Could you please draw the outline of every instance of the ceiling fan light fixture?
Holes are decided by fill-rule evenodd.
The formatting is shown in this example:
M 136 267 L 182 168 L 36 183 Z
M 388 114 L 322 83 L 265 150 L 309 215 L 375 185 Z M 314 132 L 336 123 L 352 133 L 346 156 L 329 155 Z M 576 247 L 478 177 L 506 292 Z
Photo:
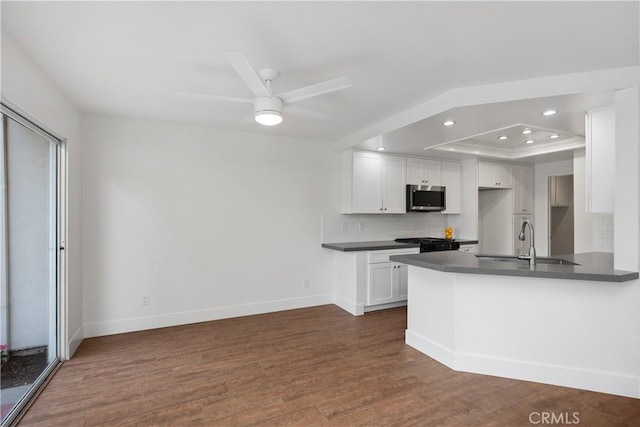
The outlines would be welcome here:
M 255 113 L 255 121 L 262 125 L 269 126 L 273 126 L 281 123 L 283 120 L 281 113 L 276 111 L 263 111 Z
M 254 109 L 255 114 L 254 117 L 256 122 L 262 125 L 269 126 L 273 126 L 279 124 L 283 121 L 282 112 L 283 103 L 278 97 L 260 97 L 255 100 Z

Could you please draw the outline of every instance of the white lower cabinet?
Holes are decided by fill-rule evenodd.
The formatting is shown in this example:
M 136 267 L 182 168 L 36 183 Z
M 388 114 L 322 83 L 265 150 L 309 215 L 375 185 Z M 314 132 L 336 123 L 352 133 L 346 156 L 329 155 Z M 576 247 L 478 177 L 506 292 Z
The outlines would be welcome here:
M 475 253 L 473 254 L 477 253 L 477 245 L 461 245 L 459 249 L 460 252 Z
M 393 262 L 385 262 L 383 263 L 370 264 L 369 269 L 369 276 L 367 298 L 367 305 L 370 306 L 407 300 L 407 265 Z
M 389 257 L 393 255 L 415 254 L 419 252 L 419 248 L 411 248 L 407 249 L 369 251 L 367 254 L 367 272 L 365 297 L 365 311 L 381 308 L 385 308 L 385 304 L 401 303 L 407 300 L 408 265 L 391 261 Z

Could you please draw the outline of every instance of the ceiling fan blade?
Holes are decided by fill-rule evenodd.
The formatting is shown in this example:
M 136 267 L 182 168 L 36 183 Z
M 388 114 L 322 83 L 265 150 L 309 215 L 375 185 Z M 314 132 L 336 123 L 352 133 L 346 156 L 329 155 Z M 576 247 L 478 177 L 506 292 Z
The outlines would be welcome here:
M 215 100 L 233 102 L 240 103 L 251 104 L 255 101 L 253 99 L 225 96 L 210 94 L 199 93 L 183 92 L 180 91 L 176 93 L 180 96 L 188 98 L 196 99 L 211 100 Z
M 329 117 L 327 114 L 296 105 L 288 104 L 284 106 L 284 111 L 289 114 L 301 117 L 309 118 L 319 120 L 325 120 Z
M 343 76 L 338 78 L 323 82 L 286 92 L 277 96 L 282 99 L 285 103 L 289 103 L 328 93 L 350 87 L 352 83 L 347 77 Z
M 272 95 L 260 77 L 250 64 L 245 56 L 241 53 L 224 53 L 225 56 L 235 70 L 251 90 L 257 97 L 268 97 Z

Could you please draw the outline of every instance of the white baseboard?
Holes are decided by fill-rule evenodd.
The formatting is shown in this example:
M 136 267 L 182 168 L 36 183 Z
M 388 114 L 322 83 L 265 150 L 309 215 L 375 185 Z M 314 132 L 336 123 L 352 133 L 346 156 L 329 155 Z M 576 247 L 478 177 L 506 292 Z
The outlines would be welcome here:
M 452 350 L 421 335 L 407 329 L 405 332 L 405 342 L 410 346 L 425 354 L 439 362 L 453 369 L 454 369 L 455 355 Z
M 365 307 L 363 312 L 370 312 L 387 309 L 400 307 L 407 306 L 407 302 L 406 300 L 404 301 L 396 302 Z
M 605 393 L 635 398 L 640 398 L 640 377 L 608 372 L 591 370 L 566 366 L 538 363 L 473 354 L 456 352 L 412 331 L 407 330 L 405 334 L 405 342 L 410 346 L 454 370 L 536 382 Z
M 340 296 L 335 295 L 334 300 L 334 304 L 344 310 L 355 316 L 359 316 L 364 314 L 364 304 L 357 304 Z
M 156 315 L 89 323 L 84 324 L 84 338 L 160 328 L 230 318 L 288 310 L 328 304 L 332 304 L 334 299 L 332 294 L 322 294 L 312 296 L 268 301 L 189 311 L 168 313 Z
M 84 338 L 84 328 L 82 324 L 73 335 L 67 344 L 68 345 L 67 356 L 69 358 L 71 358 L 78 348 L 82 342 Z

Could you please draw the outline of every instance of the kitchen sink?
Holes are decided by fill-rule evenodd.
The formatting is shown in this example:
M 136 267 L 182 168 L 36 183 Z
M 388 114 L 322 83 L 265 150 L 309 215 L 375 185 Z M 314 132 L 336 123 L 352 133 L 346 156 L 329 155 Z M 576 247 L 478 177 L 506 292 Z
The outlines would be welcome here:
M 530 260 L 526 259 L 520 259 L 515 256 L 507 256 L 485 255 L 474 255 L 478 258 L 484 260 L 496 262 L 507 262 L 524 263 L 528 264 Z M 564 259 L 559 258 L 545 257 L 536 257 L 536 263 L 539 264 L 569 265 L 581 265 Z

